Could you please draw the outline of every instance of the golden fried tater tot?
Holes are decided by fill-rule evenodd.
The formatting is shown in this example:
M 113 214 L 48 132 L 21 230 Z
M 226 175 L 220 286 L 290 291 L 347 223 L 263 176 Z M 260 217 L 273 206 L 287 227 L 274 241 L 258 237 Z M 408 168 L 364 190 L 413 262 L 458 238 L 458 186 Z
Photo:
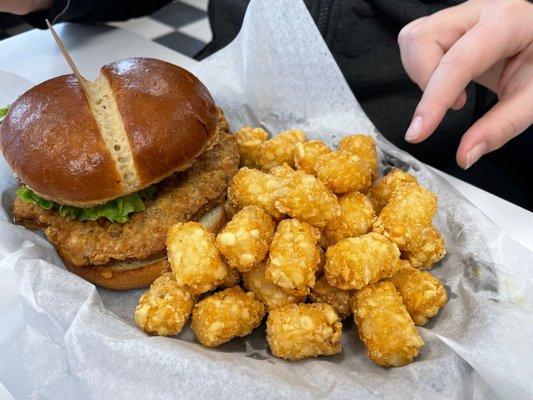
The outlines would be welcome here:
M 147 292 L 142 295 L 135 310 L 135 321 L 139 327 L 148 333 L 163 336 L 177 335 L 181 332 L 191 313 L 193 307 L 197 297 L 186 287 L 178 285 L 171 272 L 166 272 L 154 281 Z
M 273 168 L 268 172 L 272 175 L 277 178 L 281 179 L 281 180 L 289 178 L 296 171 L 287 164 L 284 164 Z
M 340 207 L 341 211 L 339 216 L 328 221 L 327 225 L 323 232 L 323 237 L 325 245 L 331 245 L 336 243 L 341 240 L 351 237 L 359 236 L 368 233 L 371 228 L 376 216 L 372 205 L 365 195 L 358 192 L 351 192 L 339 198 L 338 202 Z
M 242 166 L 253 168 L 259 168 L 257 161 L 261 153 L 265 143 L 268 139 L 268 134 L 263 128 L 255 128 L 248 126 L 244 126 L 237 131 L 234 135 L 239 149 L 241 167 Z
M 341 194 L 352 191 L 359 191 L 367 189 L 371 187 L 373 179 L 373 173 L 369 166 L 361 159 L 357 156 L 346 151 L 339 150 L 320 156 L 315 166 L 317 178 L 321 181 L 333 192 L 337 194 Z
M 372 203 L 377 214 L 381 212 L 382 208 L 387 204 L 394 190 L 405 183 L 417 183 L 417 179 L 412 175 L 399 169 L 393 169 L 373 186 L 368 192 L 368 197 L 371 202 Z
M 252 292 L 245 292 L 238 286 L 233 287 L 216 293 L 197 303 L 193 310 L 192 321 L 191 327 L 195 334 L 197 340 L 203 345 L 209 347 L 215 347 L 227 342 L 236 337 L 242 337 L 251 333 L 261 322 L 265 314 L 265 309 L 262 303 L 257 300 Z
M 226 276 L 223 280 L 220 286 L 226 288 L 230 288 L 236 285 L 237 285 L 241 278 L 241 276 L 239 272 L 235 269 L 230 267 L 226 267 L 228 272 Z
M 336 196 L 321 182 L 315 177 L 300 171 L 296 171 L 288 175 L 285 179 L 281 179 L 281 188 L 277 193 L 277 198 L 275 205 L 278 211 L 287 214 L 292 217 L 308 223 L 316 227 L 323 228 L 330 219 L 337 217 L 340 213 L 340 208 L 338 204 Z
M 402 366 L 411 362 L 418 354 L 419 349 L 424 343 L 402 301 L 401 297 L 391 282 L 384 281 L 379 283 L 367 286 L 355 292 L 352 303 L 353 311 L 360 338 L 367 348 L 368 357 L 377 364 L 383 366 Z
M 305 133 L 300 130 L 287 130 L 280 133 L 271 139 L 265 142 L 257 159 L 257 165 L 265 172 L 277 166 L 283 165 L 285 163 L 294 168 L 294 162 L 295 144 L 306 141 Z
M 317 242 L 319 238 L 319 231 L 315 228 L 308 224 L 295 219 L 285 219 L 279 223 L 271 243 L 269 252 L 269 256 L 265 273 L 266 278 L 282 288 L 288 290 L 294 290 L 299 294 L 308 294 L 309 287 L 313 287 L 315 283 L 315 276 L 320 260 L 320 254 Z
M 408 251 L 402 253 L 402 257 L 407 258 L 413 267 L 423 270 L 429 270 L 439 261 L 445 256 L 446 252 L 444 244 L 444 240 L 441 234 L 435 227 L 432 226 L 424 229 L 414 243 L 411 244 Z
M 319 140 L 312 140 L 308 142 L 301 142 L 296 144 L 295 148 L 294 163 L 297 169 L 312 175 L 316 175 L 315 165 L 320 157 L 331 152 L 329 148 L 323 141 Z
M 235 214 L 233 218 L 216 237 L 217 247 L 220 252 L 226 259 L 231 267 L 236 269 L 241 272 L 245 272 L 251 269 L 266 257 L 271 240 L 274 233 L 275 224 L 270 216 L 262 208 L 255 206 L 246 206 L 242 210 Z
M 275 195 L 280 188 L 280 181 L 275 177 L 267 173 L 245 167 L 242 167 L 233 178 L 228 189 L 228 204 L 236 211 L 237 211 L 248 205 L 254 205 L 262 208 L 274 218 L 278 220 L 282 218 L 283 214 L 275 207 Z
M 228 272 L 226 264 L 222 260 L 216 247 L 215 236 L 202 225 L 196 222 L 189 222 L 185 223 L 178 223 L 170 228 L 167 238 L 167 253 L 169 262 L 176 281 L 178 285 L 187 285 L 193 293 L 200 294 L 211 290 L 222 283 Z
M 367 285 L 392 276 L 397 271 L 400 252 L 396 244 L 395 244 L 382 235 L 373 232 L 368 234 L 354 238 L 349 238 L 341 241 L 327 249 L 326 253 L 325 276 L 329 284 L 339 289 L 346 290 L 359 289 Z
M 412 267 L 410 268 L 404 268 L 395 273 L 390 279 L 403 300 L 405 306 L 412 319 L 416 325 L 425 325 L 429 319 L 438 313 L 439 309 L 443 307 L 447 301 L 447 293 L 442 283 L 435 277 L 428 272 L 418 270 Z
M 254 292 L 258 300 L 262 302 L 267 308 L 268 313 L 269 312 L 274 309 L 286 306 L 286 305 L 300 303 L 306 300 L 306 296 L 303 295 L 292 294 L 267 280 L 265 276 L 266 263 L 262 262 L 250 271 L 243 273 L 243 284 L 246 289 L 252 292 Z
M 357 156 L 369 166 L 372 172 L 373 177 L 377 176 L 378 166 L 378 160 L 375 140 L 370 136 L 362 134 L 355 134 L 341 138 L 339 145 L 339 150 L 346 151 Z
M 313 302 L 320 303 L 325 303 L 330 305 L 335 309 L 341 320 L 345 318 L 351 314 L 351 297 L 352 293 L 349 291 L 338 289 L 330 285 L 324 277 L 322 277 L 316 281 L 314 288 L 311 289 L 309 296 Z
M 311 304 L 290 305 L 270 311 L 267 321 L 267 339 L 272 352 L 275 356 L 293 361 L 323 355 L 333 355 L 342 351 L 342 325 L 336 312 L 329 304 L 317 303 Z
M 400 186 L 395 190 L 386 206 L 384 207 L 373 225 L 373 230 L 382 234 L 397 244 L 401 250 L 407 250 L 414 244 L 424 228 L 429 227 L 436 212 L 437 206 L 437 199 L 435 194 L 424 188 L 416 184 L 406 184 Z

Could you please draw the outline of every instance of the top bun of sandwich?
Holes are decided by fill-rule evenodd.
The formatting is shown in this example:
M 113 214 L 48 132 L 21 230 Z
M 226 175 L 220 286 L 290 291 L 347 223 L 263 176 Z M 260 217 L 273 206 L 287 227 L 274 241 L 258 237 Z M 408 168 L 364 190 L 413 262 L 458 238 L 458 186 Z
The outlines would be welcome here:
M 86 82 L 82 87 L 73 75 L 60 76 L 37 85 L 16 100 L 0 125 L 0 147 L 7 161 L 22 182 L 42 198 L 62 204 L 80 207 L 90 207 L 141 190 L 179 171 L 186 170 L 215 138 L 217 126 L 217 108 L 206 87 L 193 75 L 184 69 L 160 60 L 144 58 L 131 58 L 114 62 L 102 67 L 100 76 L 93 82 Z

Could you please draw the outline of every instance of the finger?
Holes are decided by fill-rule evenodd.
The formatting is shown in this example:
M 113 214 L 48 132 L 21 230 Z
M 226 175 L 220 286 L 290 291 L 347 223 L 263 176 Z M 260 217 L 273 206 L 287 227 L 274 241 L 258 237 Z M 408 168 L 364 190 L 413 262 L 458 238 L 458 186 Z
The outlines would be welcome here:
M 507 98 L 501 100 L 471 127 L 463 136 L 456 155 L 457 162 L 462 168 L 466 169 L 470 167 L 484 155 L 499 148 L 516 136 L 526 130 L 533 121 L 533 110 L 531 106 L 526 105 L 531 104 L 530 99 L 533 98 L 533 85 L 529 85 L 526 89 Z
M 461 109 L 465 105 L 467 100 L 467 96 L 466 91 L 463 91 L 455 101 L 452 105 L 451 108 L 456 111 Z
M 510 56 L 513 48 L 508 44 L 512 43 L 512 37 L 509 37 L 509 31 L 493 24 L 479 23 L 458 40 L 443 57 L 429 80 L 421 100 L 415 111 L 412 124 L 406 134 L 406 140 L 415 143 L 421 142 L 432 134 L 441 121 L 447 111 L 455 102 L 466 87 L 468 83 L 495 64 L 499 59 Z M 485 39 L 491 36 L 491 40 Z

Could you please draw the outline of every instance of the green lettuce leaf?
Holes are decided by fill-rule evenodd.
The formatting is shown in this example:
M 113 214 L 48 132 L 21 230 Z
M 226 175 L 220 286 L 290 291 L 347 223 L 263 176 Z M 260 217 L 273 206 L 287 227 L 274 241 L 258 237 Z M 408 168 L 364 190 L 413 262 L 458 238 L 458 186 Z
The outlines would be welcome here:
M 2 121 L 4 117 L 7 113 L 9 110 L 10 106 L 5 106 L 7 107 L 0 108 L 0 122 Z
M 129 220 L 129 214 L 145 210 L 145 205 L 143 199 L 150 199 L 154 197 L 156 190 L 153 186 L 144 189 L 138 192 L 115 199 L 98 206 L 83 208 L 65 205 L 60 205 L 54 202 L 41 198 L 30 189 L 25 186 L 21 186 L 15 193 L 25 202 L 32 202 L 45 209 L 56 209 L 62 217 L 83 221 L 88 220 L 94 221 L 100 218 L 106 218 L 110 221 L 115 222 L 124 223 Z

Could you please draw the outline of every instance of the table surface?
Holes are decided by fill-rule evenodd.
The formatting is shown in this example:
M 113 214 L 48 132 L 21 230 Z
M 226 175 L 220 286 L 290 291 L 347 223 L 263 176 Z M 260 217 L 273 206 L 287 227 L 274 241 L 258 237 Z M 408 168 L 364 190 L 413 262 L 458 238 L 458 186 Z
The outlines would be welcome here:
M 90 79 L 96 78 L 100 67 L 104 64 L 118 59 L 136 56 L 144 56 L 162 59 L 187 68 L 193 65 L 196 61 L 161 45 L 143 38 L 125 30 L 99 25 L 94 26 L 59 24 L 56 28 L 83 74 Z M 37 83 L 57 75 L 71 73 L 47 31 L 32 30 L 0 42 L 0 69 L 20 76 L 30 81 Z M 508 235 L 526 247 L 533 251 L 533 213 L 442 172 L 436 170 Z

